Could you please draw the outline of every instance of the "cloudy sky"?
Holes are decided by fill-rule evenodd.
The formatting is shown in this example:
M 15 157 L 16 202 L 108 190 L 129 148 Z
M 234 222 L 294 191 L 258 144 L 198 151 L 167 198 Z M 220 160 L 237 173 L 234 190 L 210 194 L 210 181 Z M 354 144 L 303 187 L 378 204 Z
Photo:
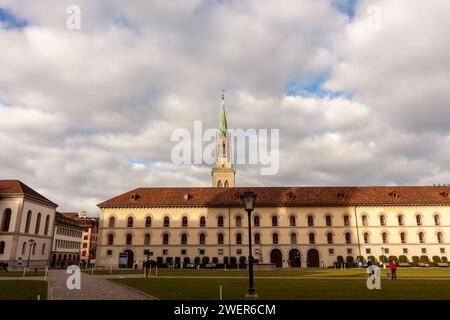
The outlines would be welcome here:
M 170 138 L 173 131 L 182 127 L 192 132 L 194 120 L 202 120 L 204 128 L 216 128 L 218 124 L 221 90 L 225 89 L 228 127 L 280 129 L 280 167 L 277 175 L 261 176 L 257 166 L 241 165 L 237 168 L 237 185 L 418 185 L 450 182 L 450 2 L 446 0 L 320 0 L 246 1 L 178 0 L 174 1 L 26 0 L 0 0 L 0 179 L 18 178 L 59 204 L 59 210 L 87 210 L 90 215 L 97 215 L 96 203 L 136 187 L 167 186 L 210 186 L 210 167 L 206 165 L 175 165 L 171 160 L 171 151 L 175 144 Z M 73 3 L 81 9 L 81 30 L 67 28 L 67 7 Z

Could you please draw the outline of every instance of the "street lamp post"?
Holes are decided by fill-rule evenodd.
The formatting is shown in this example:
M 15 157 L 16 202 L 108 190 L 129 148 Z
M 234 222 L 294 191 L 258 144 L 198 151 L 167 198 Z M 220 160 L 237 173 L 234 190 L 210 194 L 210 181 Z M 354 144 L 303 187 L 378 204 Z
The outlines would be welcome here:
M 242 196 L 248 216 L 248 228 L 249 250 L 248 262 L 249 266 L 249 286 L 248 291 L 245 298 L 249 300 L 254 300 L 258 298 L 254 288 L 253 267 L 252 244 L 251 221 L 251 214 L 254 209 L 255 203 L 256 194 L 250 191 L 246 191 Z
M 35 240 L 31 239 L 28 241 L 29 247 L 29 251 L 27 263 L 26 268 L 27 270 L 29 267 L 30 257 L 33 244 L 34 244 Z

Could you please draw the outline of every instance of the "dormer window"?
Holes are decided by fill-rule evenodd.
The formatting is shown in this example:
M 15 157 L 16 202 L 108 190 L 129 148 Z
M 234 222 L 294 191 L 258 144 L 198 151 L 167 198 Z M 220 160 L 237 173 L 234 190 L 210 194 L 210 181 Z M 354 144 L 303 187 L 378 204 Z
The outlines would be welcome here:
M 188 194 L 185 194 L 184 196 L 184 200 L 186 200 L 186 201 L 192 198 L 192 195 Z
M 287 198 L 290 199 L 295 199 L 295 194 L 292 192 L 288 192 L 287 194 Z
M 341 199 L 345 199 L 346 197 L 347 196 L 343 193 L 337 193 L 337 198 Z
M 444 192 L 439 193 L 445 198 L 449 198 L 449 193 L 444 191 Z
M 389 195 L 391 198 L 399 198 L 399 195 L 395 192 L 390 192 Z
M 139 196 L 137 195 L 139 194 L 131 194 L 131 199 L 133 200 L 137 200 Z

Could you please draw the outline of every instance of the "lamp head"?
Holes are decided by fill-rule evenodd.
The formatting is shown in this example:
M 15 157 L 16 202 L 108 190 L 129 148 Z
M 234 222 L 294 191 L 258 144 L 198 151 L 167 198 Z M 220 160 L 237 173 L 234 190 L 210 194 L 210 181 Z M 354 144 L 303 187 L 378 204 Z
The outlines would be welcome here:
M 247 191 L 243 193 L 242 197 L 244 202 L 245 208 L 245 210 L 253 210 L 255 206 L 255 201 L 256 195 L 255 193 L 250 191 Z

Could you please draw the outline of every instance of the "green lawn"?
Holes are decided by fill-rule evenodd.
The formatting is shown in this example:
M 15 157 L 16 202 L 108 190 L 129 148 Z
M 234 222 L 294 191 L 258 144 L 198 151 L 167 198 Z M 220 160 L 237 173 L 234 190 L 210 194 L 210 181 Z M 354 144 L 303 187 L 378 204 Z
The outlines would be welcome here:
M 40 299 L 43 300 L 47 299 L 47 281 L 23 280 L 0 280 L 0 300 L 36 300 L 39 293 L 40 295 Z
M 255 277 L 282 277 L 286 276 L 291 277 L 359 277 L 363 278 L 367 277 L 366 269 L 350 269 L 344 270 L 324 269 L 278 269 L 276 270 L 255 270 Z M 177 269 L 173 270 L 165 269 L 158 269 L 158 276 L 206 276 L 229 277 L 246 277 L 249 271 L 245 270 L 208 270 L 202 269 L 198 270 L 186 269 Z M 399 268 L 397 272 L 399 277 L 421 277 L 430 278 L 434 277 L 439 278 L 450 278 L 450 268 Z M 129 274 L 143 274 L 143 270 L 126 270 L 113 270 L 112 275 Z M 94 274 L 99 275 L 110 275 L 110 270 L 95 270 Z M 382 269 L 382 274 L 386 274 L 389 269 Z M 155 275 L 155 271 L 153 268 L 152 275 Z M 86 270 L 87 273 L 92 273 Z
M 368 290 L 364 279 L 359 280 L 345 279 L 255 279 L 255 287 L 260 299 L 277 300 L 277 299 L 304 300 L 365 299 L 450 299 L 450 280 L 412 280 L 382 281 L 380 290 Z M 191 279 L 154 278 L 150 279 L 116 279 L 112 281 L 130 286 L 163 300 L 180 299 L 186 300 L 193 299 L 219 299 L 219 285 L 223 283 L 223 299 L 239 300 L 243 298 L 246 292 L 248 283 L 246 279 Z
M 3 271 L 0 271 L 0 277 L 22 277 L 23 275 L 23 271 L 11 271 L 7 272 Z M 42 278 L 45 274 L 45 271 L 39 271 L 36 273 L 33 271 L 28 271 L 26 274 L 26 276 L 42 276 Z

